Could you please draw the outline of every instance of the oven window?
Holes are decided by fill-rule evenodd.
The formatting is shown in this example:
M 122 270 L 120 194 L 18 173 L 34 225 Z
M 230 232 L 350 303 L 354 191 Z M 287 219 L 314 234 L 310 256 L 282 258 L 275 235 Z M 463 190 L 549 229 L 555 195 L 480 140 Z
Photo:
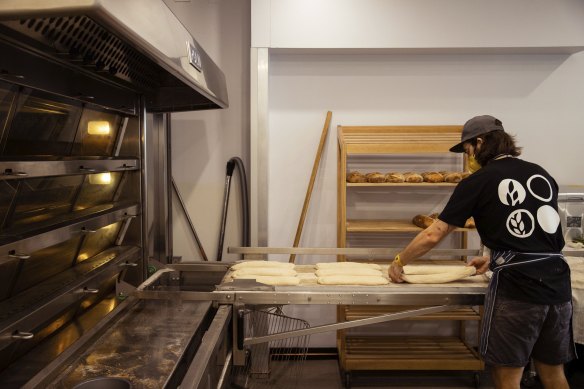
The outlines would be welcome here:
M 8 116 L 10 108 L 12 104 L 15 93 L 16 87 L 0 82 L 0 139 L 3 138 L 2 134 L 6 128 L 6 123 Z
M 75 176 L 55 177 L 48 177 L 33 179 L 18 180 L 15 210 L 12 217 L 7 220 L 3 227 L 19 227 L 24 226 L 33 228 L 40 223 L 46 222 L 59 216 L 64 215 L 70 212 L 72 205 L 82 183 L 84 176 L 80 175 Z
M 77 257 L 77 264 L 91 258 L 109 248 L 113 246 L 120 230 L 122 222 L 118 222 L 101 228 L 94 232 L 86 234 L 86 236 Z
M 109 204 L 114 203 L 114 197 L 122 176 L 122 172 L 106 172 L 87 175 L 84 182 L 74 207 L 75 212 L 100 205 Z
M 16 193 L 17 182 L 19 182 L 15 180 L 13 181 L 0 181 L 0 237 L 1 235 L 2 227 L 7 221 L 10 210 L 10 207 L 13 201 L 14 196 Z
M 85 108 L 78 127 L 78 131 L 73 148 L 72 155 L 77 156 L 112 156 L 115 144 L 122 122 L 122 117 L 119 115 L 107 113 Z
M 54 96 L 50 97 L 41 92 L 26 89 L 20 93 L 16 103 L 15 113 L 10 125 L 3 149 L 2 155 L 7 156 L 66 156 L 70 154 L 81 112 L 81 105 L 57 100 Z

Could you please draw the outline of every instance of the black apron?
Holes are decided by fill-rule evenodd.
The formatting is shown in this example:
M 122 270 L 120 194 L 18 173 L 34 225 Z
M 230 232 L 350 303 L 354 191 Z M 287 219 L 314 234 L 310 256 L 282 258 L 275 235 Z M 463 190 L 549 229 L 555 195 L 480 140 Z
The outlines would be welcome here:
M 481 328 L 480 349 L 480 353 L 483 357 L 487 354 L 489 335 L 497 291 L 499 273 L 505 269 L 510 267 L 527 265 L 531 263 L 537 262 L 559 257 L 563 258 L 563 253 L 520 253 L 512 251 L 499 251 L 493 250 L 491 253 L 489 269 L 492 271 L 492 275 L 487 292 L 485 296 L 484 307 L 484 314 Z

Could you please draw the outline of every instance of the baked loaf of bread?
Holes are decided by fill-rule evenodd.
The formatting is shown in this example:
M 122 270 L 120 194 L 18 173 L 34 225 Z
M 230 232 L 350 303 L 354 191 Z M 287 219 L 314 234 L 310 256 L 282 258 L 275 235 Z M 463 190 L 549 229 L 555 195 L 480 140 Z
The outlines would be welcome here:
M 453 172 L 446 174 L 444 177 L 444 181 L 450 183 L 457 183 L 461 181 L 462 179 L 462 174 L 457 172 Z
M 424 182 L 435 183 L 445 182 L 444 181 L 444 177 L 441 173 L 437 172 L 425 172 L 421 174 L 423 178 Z
M 347 174 L 347 182 L 352 183 L 366 183 L 367 181 L 367 177 L 361 173 L 357 171 L 353 171 Z
M 385 175 L 385 181 L 391 183 L 402 183 L 406 180 L 405 179 L 404 175 L 400 173 L 390 172 Z
M 373 183 L 381 183 L 385 182 L 385 175 L 381 173 L 377 172 L 371 172 L 373 173 L 368 173 L 366 174 L 367 180 L 368 182 Z
M 465 223 L 465 228 L 476 228 L 475 221 L 474 223 L 474 218 L 470 217 Z
M 417 226 L 424 229 L 428 227 L 434 223 L 435 219 L 431 218 L 430 216 L 419 214 L 420 215 L 416 215 L 412 220 L 412 223 Z
M 405 182 L 412 183 L 420 183 L 424 181 L 423 177 L 419 174 L 412 172 L 406 172 L 408 173 L 404 173 Z
M 461 174 L 461 178 L 464 179 L 470 176 L 472 174 L 469 172 L 462 172 Z

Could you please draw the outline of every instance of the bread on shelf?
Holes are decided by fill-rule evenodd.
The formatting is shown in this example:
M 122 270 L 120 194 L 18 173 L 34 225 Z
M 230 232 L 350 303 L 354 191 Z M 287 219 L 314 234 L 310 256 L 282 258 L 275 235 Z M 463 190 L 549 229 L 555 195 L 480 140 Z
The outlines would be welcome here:
M 368 182 L 367 177 L 363 174 L 357 171 L 353 171 L 347 174 L 347 182 L 352 183 L 364 183 Z
M 425 172 L 420 175 L 423 177 L 424 182 L 433 183 L 439 183 L 444 182 L 444 177 L 441 173 L 437 172 Z
M 390 172 L 385 175 L 385 181 L 391 183 L 401 183 L 405 182 L 405 178 L 403 174 L 395 172 Z
M 373 183 L 381 183 L 385 182 L 385 174 L 383 174 L 379 172 L 371 172 L 373 173 L 368 173 L 366 174 L 367 180 L 368 182 Z
M 407 172 L 405 173 L 404 174 L 405 182 L 412 183 L 420 183 L 424 181 L 423 177 L 419 174 L 414 172 Z

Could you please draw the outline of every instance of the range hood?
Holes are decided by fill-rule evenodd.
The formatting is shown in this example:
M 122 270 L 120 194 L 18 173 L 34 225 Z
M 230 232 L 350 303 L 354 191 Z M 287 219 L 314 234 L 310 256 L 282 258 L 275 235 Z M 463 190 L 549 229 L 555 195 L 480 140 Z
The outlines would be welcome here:
M 171 11 L 162 0 L 4 0 L 0 2 L 0 79 L 25 86 L 54 91 L 73 98 L 99 105 L 108 100 L 108 108 L 136 115 L 136 95 L 144 96 L 147 112 L 164 112 L 224 108 L 228 106 L 225 78 L 222 72 Z M 116 92 L 116 100 L 112 108 L 112 87 Z

